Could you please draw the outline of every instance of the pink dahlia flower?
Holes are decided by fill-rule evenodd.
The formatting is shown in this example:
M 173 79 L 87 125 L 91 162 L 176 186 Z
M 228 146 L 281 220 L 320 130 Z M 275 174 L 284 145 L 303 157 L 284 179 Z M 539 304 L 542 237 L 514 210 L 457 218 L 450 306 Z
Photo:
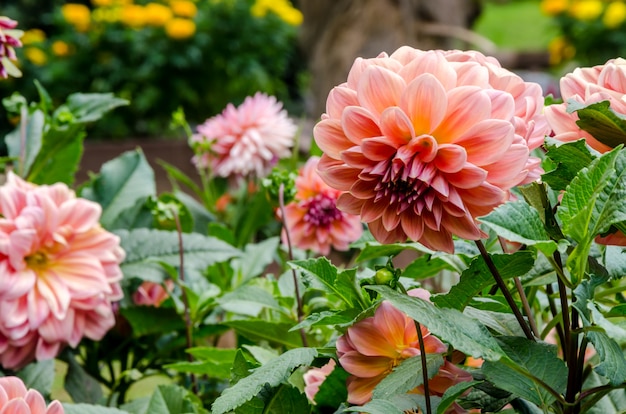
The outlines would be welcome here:
M 431 353 L 442 353 L 447 351 L 447 346 L 438 339 L 430 334 L 426 327 L 421 326 L 425 349 L 420 349 L 415 322 L 388 302 L 384 300 L 376 311 L 373 317 L 365 318 L 347 329 L 346 333 L 339 338 L 336 345 L 340 364 L 351 375 L 348 379 L 348 402 L 359 405 L 365 404 L 371 399 L 373 390 L 391 371 L 405 359 L 418 355 L 422 352 Z
M 587 144 L 598 152 L 603 153 L 611 150 L 612 148 L 596 139 L 589 133 L 579 128 L 576 122 L 579 118 L 577 112 L 567 113 L 567 102 L 571 100 L 587 105 L 608 100 L 612 110 L 626 117 L 626 59 L 619 58 L 608 61 L 604 64 L 589 68 L 576 68 L 573 72 L 566 75 L 560 80 L 560 88 L 564 103 L 549 106 L 545 108 L 545 115 L 556 139 L 565 142 L 569 142 L 584 138 Z M 619 231 L 604 237 L 597 237 L 596 242 L 603 244 L 626 246 L 626 236 Z
M 326 112 L 314 130 L 315 140 L 324 153 L 319 166 L 320 174 L 329 185 L 341 191 L 337 206 L 343 211 L 361 216 L 377 240 L 383 243 L 413 240 L 435 250 L 454 252 L 453 235 L 474 240 L 484 237 L 475 218 L 487 214 L 509 198 L 509 190 L 516 185 L 533 181 L 540 176 L 539 159 L 530 156 L 530 151 L 541 145 L 548 128 L 542 113 L 544 100 L 540 85 L 523 81 L 520 77 L 501 67 L 498 62 L 477 52 L 447 51 L 425 51 L 402 47 L 389 56 L 384 53 L 373 59 L 357 59 L 351 69 L 346 82 L 334 88 L 328 96 Z
M 170 279 L 167 279 L 164 284 L 162 284 L 149 281 L 144 281 L 133 295 L 132 298 L 135 305 L 158 307 L 168 298 L 174 286 L 174 282 Z
M 311 157 L 300 171 L 295 183 L 297 192 L 294 201 L 285 206 L 285 224 L 289 231 L 292 243 L 300 249 L 309 249 L 318 254 L 327 255 L 332 247 L 339 251 L 348 250 L 350 243 L 357 240 L 361 236 L 363 228 L 359 216 L 342 212 L 336 206 L 337 198 L 341 195 L 339 191 L 330 187 L 322 180 L 317 171 L 319 157 Z M 283 231 L 283 240 L 286 244 L 286 235 Z
M 315 397 L 318 392 L 321 385 L 325 380 L 328 375 L 333 371 L 336 365 L 335 360 L 331 359 L 328 363 L 323 366 L 319 368 L 312 368 L 307 371 L 303 376 L 305 384 L 305 394 L 310 401 L 315 405 Z
M 4 16 L 0 16 L 0 77 L 4 78 L 8 78 L 8 73 L 4 65 L 4 59 L 16 60 L 15 47 L 21 47 L 22 44 L 18 37 L 14 36 L 9 32 L 17 26 L 17 21 L 16 21 Z
M 103 229 L 98 223 L 102 211 L 98 204 L 78 197 L 64 184 L 37 186 L 26 182 L 9 171 L 6 184 L 0 187 L 0 364 L 6 369 L 17 369 L 32 361 L 53 358 L 65 344 L 75 347 L 83 336 L 95 340 L 100 340 L 115 323 L 111 303 L 122 298 L 119 282 L 123 278 L 119 265 L 125 255 L 119 244 L 119 238 Z
M 5 414 L 64 414 L 64 409 L 60 402 L 56 400 L 52 401 L 47 407 L 43 397 L 37 390 L 33 389 L 27 390 L 22 380 L 17 377 L 10 376 L 0 378 L 0 413 Z
M 254 176 L 261 177 L 266 176 L 279 159 L 290 156 L 297 128 L 280 102 L 274 97 L 258 92 L 252 97 L 247 97 L 239 107 L 229 104 L 222 113 L 209 119 L 197 128 L 198 133 L 191 137 L 191 144 L 196 154 L 193 161 L 198 168 L 209 168 L 214 175 L 223 177 Z

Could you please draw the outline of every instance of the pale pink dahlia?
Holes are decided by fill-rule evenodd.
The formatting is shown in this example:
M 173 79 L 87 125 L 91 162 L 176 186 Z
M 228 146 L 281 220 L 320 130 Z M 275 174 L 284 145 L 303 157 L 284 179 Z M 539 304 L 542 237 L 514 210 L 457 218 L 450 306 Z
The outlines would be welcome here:
M 621 115 L 626 117 L 626 59 L 619 58 L 608 61 L 604 64 L 589 68 L 576 68 L 573 72 L 566 75 L 560 80 L 560 88 L 564 103 L 549 106 L 545 108 L 545 115 L 554 134 L 555 139 L 565 142 L 569 142 L 584 138 L 587 144 L 598 152 L 603 153 L 611 150 L 612 148 L 596 139 L 589 133 L 579 128 L 575 121 L 579 120 L 577 112 L 567 113 L 567 101 L 574 101 L 586 105 L 609 100 L 611 109 Z M 603 244 L 626 246 L 626 237 L 622 232 L 618 231 L 603 237 L 597 237 L 596 242 Z
M 337 207 L 346 212 L 360 215 L 378 241 L 386 243 L 410 240 L 418 241 L 432 249 L 453 252 L 452 235 L 474 240 L 484 236 L 475 219 L 490 212 L 509 198 L 509 190 L 516 185 L 537 179 L 540 175 L 539 160 L 530 156 L 530 151 L 542 144 L 547 128 L 542 112 L 544 99 L 540 85 L 523 81 L 520 77 L 501 67 L 498 62 L 477 52 L 447 51 L 425 51 L 402 47 L 389 56 L 384 53 L 373 59 L 357 59 L 351 69 L 347 81 L 331 90 L 327 102 L 327 111 L 314 129 L 315 141 L 324 152 L 319 167 L 320 174 L 329 185 L 341 191 Z
M 319 157 L 311 157 L 300 171 L 295 183 L 297 192 L 294 201 L 285 206 L 285 225 L 289 231 L 292 243 L 300 249 L 309 249 L 316 253 L 324 255 L 329 254 L 331 247 L 340 251 L 349 250 L 349 244 L 355 241 L 361 236 L 363 228 L 359 217 L 339 210 L 335 205 L 341 192 L 330 187 L 322 180 L 317 171 Z M 283 231 L 283 240 L 286 244 L 286 235 Z
M 305 386 L 304 390 L 306 395 L 310 402 L 315 403 L 315 397 L 317 394 L 321 385 L 325 380 L 328 375 L 333 371 L 336 365 L 335 360 L 331 359 L 328 363 L 323 366 L 319 368 L 312 368 L 307 371 L 303 376 Z
M 239 107 L 229 104 L 222 113 L 211 118 L 197 128 L 198 133 L 191 137 L 191 145 L 196 154 L 193 160 L 198 168 L 209 168 L 214 175 L 224 177 L 250 176 L 265 177 L 279 159 L 290 156 L 297 128 L 280 102 L 274 97 L 258 92 L 252 97 L 247 97 Z
M 8 73 L 5 67 L 4 59 L 16 60 L 15 47 L 21 47 L 22 44 L 18 37 L 14 36 L 11 32 L 17 25 L 17 21 L 16 21 L 4 16 L 0 16 L 0 77 L 4 78 L 8 78 Z
M 168 278 L 163 284 L 150 281 L 144 281 L 132 295 L 133 303 L 140 306 L 146 306 L 159 307 L 169 296 L 174 287 L 174 281 Z
M 37 390 L 33 389 L 27 390 L 23 382 L 20 378 L 12 376 L 0 378 L 0 414 L 64 414 L 64 409 L 60 402 L 56 400 L 52 401 L 47 407 L 43 397 Z
M 26 182 L 9 171 L 6 184 L 0 187 L 0 364 L 6 369 L 18 369 L 34 359 L 41 360 L 55 357 L 64 345 L 75 347 L 83 336 L 95 340 L 100 340 L 115 323 L 111 303 L 122 298 L 119 282 L 123 278 L 119 265 L 125 255 L 119 244 L 119 238 L 103 229 L 98 223 L 102 211 L 97 203 L 76 197 L 73 191 L 63 184 L 37 186 Z

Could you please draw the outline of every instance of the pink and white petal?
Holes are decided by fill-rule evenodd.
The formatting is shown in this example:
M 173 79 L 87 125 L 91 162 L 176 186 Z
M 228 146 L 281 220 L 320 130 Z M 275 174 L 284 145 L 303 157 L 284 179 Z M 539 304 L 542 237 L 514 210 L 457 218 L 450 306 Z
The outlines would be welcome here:
M 64 414 L 64 409 L 62 405 L 58 400 L 54 400 L 48 405 L 47 410 L 44 414 Z
M 339 86 L 332 89 L 329 94 L 326 103 L 326 111 L 330 118 L 341 119 L 343 111 L 347 106 L 358 106 L 358 100 L 356 91 L 346 87 Z
M 359 146 L 364 138 L 381 137 L 382 133 L 375 115 L 371 113 L 368 109 L 358 106 L 350 106 L 345 109 L 341 118 L 341 126 L 346 138 L 351 142 Z
M 30 409 L 29 414 L 46 414 L 46 409 L 47 409 L 45 401 L 42 395 L 38 391 L 34 389 L 30 389 L 24 397 L 24 401 L 26 402 Z
M 446 113 L 444 118 L 438 127 L 432 134 L 440 144 L 447 143 L 452 143 L 459 144 L 459 140 L 464 136 L 476 125 L 491 119 L 491 101 L 488 94 L 483 89 L 473 86 L 462 86 L 451 90 L 448 94 L 448 104 Z
M 368 66 L 365 70 L 360 78 L 356 89 L 360 105 L 368 110 L 377 117 L 388 107 L 397 106 L 399 102 L 406 84 L 402 77 L 388 69 L 380 66 Z M 345 119 L 345 110 L 344 112 L 344 121 Z
M 500 159 L 510 147 L 515 137 L 513 125 L 510 122 L 499 120 L 490 119 L 476 123 L 462 136 L 457 139 L 455 143 L 464 147 L 467 153 L 467 161 L 478 166 L 488 165 Z
M 5 405 L 0 409 L 0 414 L 31 414 L 31 410 L 25 401 L 21 398 L 17 398 L 11 400 Z
M 409 83 L 402 95 L 400 106 L 410 119 L 414 129 L 414 135 L 431 134 L 440 124 L 445 116 L 448 105 L 448 98 L 445 89 L 437 78 L 431 74 L 426 73 L 418 77 Z
M 57 213 L 58 215 L 58 226 L 70 226 L 74 232 L 85 232 L 89 230 L 93 227 L 98 224 L 102 211 L 100 204 L 83 199 L 72 199 L 64 202 L 60 207 Z
M 10 376 L 0 377 L 0 387 L 4 389 L 7 397 L 10 400 L 18 398 L 23 398 L 27 391 L 27 390 L 23 382 L 19 377 Z
M 425 73 L 432 74 L 437 78 L 446 91 L 454 88 L 457 84 L 457 74 L 453 67 L 447 61 L 440 51 L 427 51 L 420 56 L 416 56 L 401 69 L 399 73 L 405 80 L 408 84 L 414 79 Z
M 40 275 L 35 286 L 34 292 L 37 292 L 36 300 L 43 301 L 45 302 L 51 314 L 58 319 L 64 319 L 71 300 L 71 295 L 66 285 L 60 277 L 52 272 L 48 272 L 44 275 Z

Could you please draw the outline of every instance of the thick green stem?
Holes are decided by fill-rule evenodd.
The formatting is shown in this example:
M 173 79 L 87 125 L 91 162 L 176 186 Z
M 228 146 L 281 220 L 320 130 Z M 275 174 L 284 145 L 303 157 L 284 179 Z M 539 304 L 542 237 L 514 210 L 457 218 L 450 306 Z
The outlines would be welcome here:
M 417 329 L 418 340 L 420 348 L 420 355 L 422 370 L 424 391 L 426 407 L 426 414 L 431 414 L 432 412 L 430 397 L 429 386 L 428 380 L 429 380 L 427 365 L 425 348 L 423 336 L 421 330 L 421 326 L 419 322 L 415 321 L 416 331 Z

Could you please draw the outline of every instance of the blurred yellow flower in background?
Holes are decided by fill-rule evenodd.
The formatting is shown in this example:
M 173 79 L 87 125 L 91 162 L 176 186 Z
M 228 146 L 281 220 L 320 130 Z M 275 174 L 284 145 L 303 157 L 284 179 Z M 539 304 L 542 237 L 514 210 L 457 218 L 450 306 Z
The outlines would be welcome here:
M 145 18 L 144 7 L 139 5 L 130 4 L 123 6 L 121 13 L 120 20 L 126 25 L 133 28 L 139 28 L 145 25 Z
M 44 65 L 47 61 L 47 56 L 44 51 L 36 47 L 25 47 L 24 50 L 24 55 L 26 59 L 35 65 L 40 66 Z
M 96 7 L 108 7 L 113 5 L 114 4 L 114 0 L 91 0 L 92 5 Z
M 120 21 L 122 12 L 121 8 L 114 7 L 112 8 L 101 8 L 95 9 L 92 13 L 92 20 L 96 22 L 114 23 Z
M 602 19 L 603 23 L 607 28 L 614 29 L 620 26 L 626 19 L 626 4 L 621 1 L 614 1 L 608 4 Z
M 603 5 L 602 1 L 598 0 L 580 0 L 573 3 L 569 10 L 569 14 L 578 20 L 587 21 L 595 20 L 597 18 L 602 14 L 603 9 Z
M 74 26 L 77 31 L 82 32 L 86 32 L 89 28 L 91 18 L 90 11 L 88 7 L 82 4 L 71 3 L 67 3 L 61 7 L 61 11 L 64 18 L 67 22 Z
M 53 42 L 51 46 L 52 52 L 55 55 L 61 57 L 68 56 L 70 53 L 70 47 L 66 42 L 59 40 Z
M 270 12 L 275 14 L 288 24 L 296 26 L 301 24 L 303 20 L 302 14 L 298 9 L 294 8 L 288 0 L 257 0 L 250 10 L 251 14 L 256 17 L 264 17 Z
M 186 39 L 194 35 L 196 30 L 195 23 L 191 20 L 179 18 L 174 18 L 167 23 L 165 27 L 166 34 L 173 39 L 179 40 Z
M 564 12 L 568 9 L 569 5 L 569 0 L 543 0 L 540 6 L 543 13 L 549 16 L 555 16 Z
M 25 31 L 20 40 L 24 46 L 25 45 L 44 42 L 46 38 L 46 33 L 39 29 L 31 29 L 26 31 Z
M 159 27 L 164 26 L 167 22 L 171 20 L 173 16 L 172 11 L 166 6 L 161 4 L 155 3 L 149 3 L 144 7 L 145 17 L 145 23 L 149 25 Z
M 551 65 L 557 65 L 563 62 L 573 58 L 576 52 L 575 48 L 571 44 L 567 42 L 565 38 L 561 36 L 553 39 L 549 44 L 548 48 L 549 54 L 549 61 Z
M 173 13 L 177 16 L 183 17 L 192 18 L 196 15 L 197 11 L 197 7 L 192 1 L 184 0 L 170 0 L 170 6 Z

